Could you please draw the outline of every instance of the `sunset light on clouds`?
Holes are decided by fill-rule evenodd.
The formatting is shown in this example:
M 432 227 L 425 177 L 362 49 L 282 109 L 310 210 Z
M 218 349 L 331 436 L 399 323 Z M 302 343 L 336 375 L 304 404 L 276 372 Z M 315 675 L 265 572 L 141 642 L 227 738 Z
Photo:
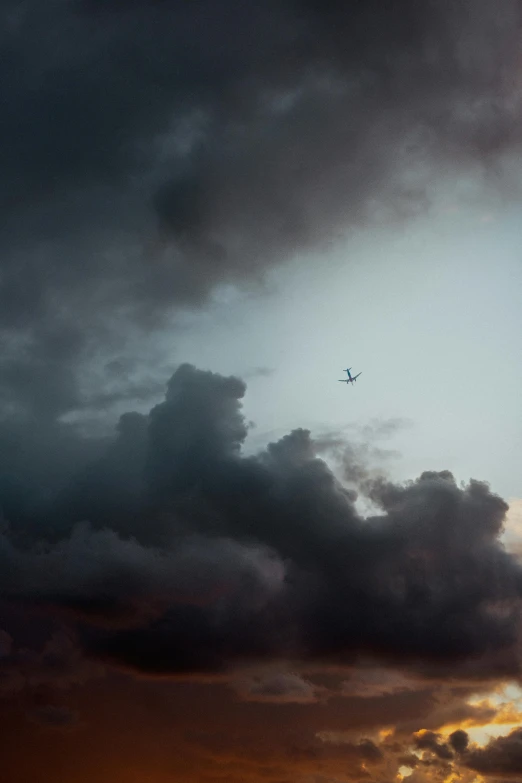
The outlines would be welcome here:
M 0 783 L 508 783 L 522 780 L 522 360 L 522 92 L 522 2 L 518 0 L 195 0 L 0 0 L 2 55 L 0 298 Z M 361 377 L 348 385 L 345 367 Z

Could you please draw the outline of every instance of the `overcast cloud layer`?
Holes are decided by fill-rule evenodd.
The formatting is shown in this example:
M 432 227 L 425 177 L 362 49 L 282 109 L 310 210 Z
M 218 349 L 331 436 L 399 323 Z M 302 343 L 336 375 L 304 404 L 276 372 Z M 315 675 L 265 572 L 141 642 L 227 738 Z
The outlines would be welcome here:
M 468 174 L 500 189 L 514 188 L 521 137 L 520 115 L 522 4 L 519 0 L 403 0 L 153 1 L 137 0 L 0 0 L 0 340 L 0 703 L 22 704 L 36 731 L 69 732 L 90 778 L 103 780 L 82 747 L 83 715 L 89 715 L 98 753 L 111 760 L 112 715 L 92 706 L 119 698 L 125 720 L 141 702 L 133 696 L 145 680 L 152 694 L 160 677 L 178 684 L 176 775 L 206 781 L 394 781 L 401 767 L 413 770 L 410 783 L 443 779 L 458 771 L 467 783 L 478 773 L 498 782 L 522 775 L 520 711 L 471 697 L 506 682 L 520 682 L 521 561 L 500 542 L 508 504 L 478 480 L 459 486 L 449 471 L 426 472 L 404 486 L 393 483 L 369 465 L 370 447 L 299 427 L 251 457 L 245 452 L 244 381 L 183 364 L 172 375 L 163 400 L 146 415 L 134 411 L 134 398 L 157 390 L 152 353 L 143 354 L 141 335 L 160 335 L 171 317 L 188 308 L 204 308 L 221 285 L 256 286 L 278 264 L 324 250 L 351 229 L 380 221 L 403 221 L 429 208 L 433 191 L 446 174 Z M 106 438 L 64 422 L 64 414 L 108 405 L 124 398 L 129 408 Z M 143 733 L 157 757 L 166 751 L 157 710 L 138 718 L 131 755 Z M 232 693 L 236 701 L 222 702 L 219 727 L 195 692 L 182 696 L 193 682 Z M 472 738 L 472 728 L 494 722 L 516 728 L 481 748 Z M 0 713 L 6 759 L 19 742 L 16 719 Z M 25 758 L 14 758 L 3 770 L 16 782 L 26 783 Z M 56 783 L 56 766 L 42 763 L 39 773 Z M 284 727 L 268 717 L 270 708 L 287 712 Z M 363 518 L 357 498 L 373 504 L 376 514 Z M 59 747 L 60 770 L 70 770 Z
M 267 269 L 297 253 L 328 245 L 348 228 L 378 217 L 405 218 L 428 204 L 430 175 L 480 166 L 500 182 L 505 159 L 519 147 L 520 2 L 503 0 L 501 8 L 485 0 L 406 0 L 398 4 L 375 0 L 345 2 L 201 0 L 195 3 L 58 0 L 45 4 L 3 0 L 0 9 L 2 24 L 1 98 L 3 118 L 0 139 L 2 158 L 0 255 L 1 261 L 0 325 L 4 342 L 1 373 L 1 395 L 5 412 L 52 418 L 86 403 L 80 372 L 87 363 L 107 361 L 135 336 L 135 328 L 156 328 L 173 306 L 202 304 L 217 284 L 258 281 Z

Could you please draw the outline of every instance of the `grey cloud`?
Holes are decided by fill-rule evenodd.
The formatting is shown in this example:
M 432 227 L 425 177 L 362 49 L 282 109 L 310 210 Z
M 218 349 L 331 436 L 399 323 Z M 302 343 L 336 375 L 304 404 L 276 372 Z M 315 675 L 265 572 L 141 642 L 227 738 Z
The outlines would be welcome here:
M 341 741 L 331 738 L 328 731 L 318 733 L 313 741 L 304 741 L 296 739 L 288 749 L 288 755 L 289 761 L 299 762 L 306 761 L 308 769 L 312 770 L 316 769 L 317 773 L 325 772 L 330 764 L 340 766 L 343 770 L 345 777 L 351 780 L 362 780 L 372 777 L 367 767 L 371 769 L 374 774 L 379 772 L 384 760 L 383 754 L 379 747 L 371 739 L 364 737 L 357 742 Z M 319 780 L 323 779 L 319 773 Z
M 383 758 L 383 754 L 374 741 L 368 738 L 363 738 L 357 743 L 346 741 L 327 731 L 319 732 L 318 738 L 326 744 L 334 744 L 342 747 L 347 754 L 351 753 L 355 756 L 359 756 L 363 760 L 377 762 Z
M 362 437 L 371 443 L 375 440 L 384 439 L 389 437 L 400 431 L 413 426 L 413 421 L 402 417 L 394 417 L 389 419 L 375 418 L 366 424 L 361 426 L 356 426 Z
M 432 752 L 438 758 L 444 760 L 450 760 L 454 758 L 453 752 L 446 742 L 441 742 L 441 736 L 435 732 L 429 731 L 424 731 L 415 736 L 414 740 L 416 749 L 428 751 Z
M 0 403 L 5 411 L 51 419 L 104 398 L 105 382 L 86 400 L 79 378 L 94 360 L 104 362 L 134 339 L 136 330 L 160 328 L 172 307 L 201 305 L 217 284 L 261 281 L 266 270 L 290 257 L 332 243 L 347 229 L 384 213 L 402 219 L 428 204 L 430 173 L 479 163 L 500 172 L 502 155 L 518 149 L 520 133 L 517 74 L 521 8 L 516 0 L 504 0 L 501 11 L 485 0 L 383 2 L 318 3 L 307 0 L 245 4 L 239 0 L 179 2 L 52 2 L 44 12 L 36 0 L 4 0 L 0 8 L 2 23 L 1 101 L 3 109 L 0 255 L 1 259 L 0 330 L 6 349 L 0 364 Z
M 73 634 L 62 631 L 55 631 L 43 645 L 30 647 L 17 644 L 14 639 L 10 638 L 10 645 L 7 652 L 2 658 L 2 665 L 0 671 L 0 693 L 5 695 L 34 693 L 42 688 L 57 689 L 69 688 L 104 675 L 104 668 L 99 664 L 85 657 L 82 653 Z
M 296 674 L 280 672 L 275 674 L 236 681 L 234 686 L 243 700 L 276 703 L 294 703 L 309 704 L 316 703 L 325 693 L 326 689 L 318 687 Z
M 241 453 L 247 430 L 241 409 L 245 388 L 243 381 L 181 365 L 170 380 L 165 399 L 147 415 L 126 414 L 114 438 L 96 444 L 93 460 L 33 507 L 22 492 L 10 495 L 10 514 L 0 540 L 0 594 L 8 602 L 42 607 L 75 630 L 85 656 L 143 673 L 180 675 L 221 672 L 255 662 L 286 660 L 349 665 L 366 658 L 412 671 L 416 676 L 482 679 L 519 675 L 520 564 L 498 542 L 508 505 L 478 480 L 460 488 L 448 471 L 423 473 L 418 479 L 402 486 L 364 476 L 360 489 L 381 506 L 380 516 L 364 518 L 355 511 L 353 496 L 331 473 L 308 430 L 295 430 L 252 457 Z M 64 455 L 46 449 L 47 471 L 64 462 Z M 440 721 L 459 718 L 450 709 Z
M 398 719 L 396 726 L 396 732 L 403 733 L 424 730 L 423 734 L 419 735 L 419 739 L 427 749 L 431 749 L 435 752 L 434 743 L 441 738 L 436 734 L 436 730 L 449 725 L 453 725 L 467 721 L 480 725 L 484 725 L 493 720 L 496 714 L 496 709 L 486 704 L 469 704 L 464 697 L 470 694 L 463 688 L 454 690 L 453 697 L 448 700 L 447 696 L 433 705 L 429 715 L 424 716 L 419 724 L 419 719 L 409 720 Z M 442 748 L 441 753 L 451 753 L 451 747 Z M 459 743 L 462 739 L 458 734 L 455 742 Z M 449 744 L 454 747 L 453 742 Z
M 168 550 L 142 546 L 134 539 L 123 539 L 111 530 L 92 531 L 88 526 L 76 526 L 68 537 L 52 546 L 38 545 L 29 550 L 16 549 L 5 536 L 0 542 L 1 564 L 0 591 L 3 596 L 13 600 L 23 598 L 37 604 L 50 604 L 72 610 L 90 620 L 132 627 L 162 615 L 172 605 L 213 604 L 230 594 L 248 588 L 239 601 L 253 610 L 283 583 L 284 567 L 268 552 L 243 546 L 238 542 L 208 538 L 189 537 Z
M 28 713 L 29 718 L 44 726 L 56 729 L 63 729 L 72 727 L 78 722 L 79 718 L 78 713 L 66 707 L 49 704 L 35 708 Z
M 450 734 L 449 739 L 450 744 L 457 753 L 463 753 L 467 748 L 469 742 L 469 738 L 467 734 L 464 730 L 456 730 Z
M 517 728 L 505 737 L 494 738 L 483 748 L 473 748 L 463 758 L 463 764 L 483 775 L 505 777 L 519 777 L 522 773 L 522 729 Z
M 12 649 L 12 638 L 9 634 L 4 631 L 0 631 L 0 658 L 4 658 L 9 657 Z
M 242 372 L 242 377 L 246 380 L 258 378 L 264 378 L 271 377 L 275 372 L 274 368 L 262 366 L 258 366 L 250 369 L 243 373 Z
M 350 679 L 342 681 L 342 694 L 348 696 L 355 696 L 365 698 L 373 698 L 387 694 L 401 693 L 415 690 L 420 687 L 420 682 L 406 676 L 400 672 L 388 671 L 380 667 L 378 669 L 374 668 L 364 669 L 363 667 L 354 669 Z

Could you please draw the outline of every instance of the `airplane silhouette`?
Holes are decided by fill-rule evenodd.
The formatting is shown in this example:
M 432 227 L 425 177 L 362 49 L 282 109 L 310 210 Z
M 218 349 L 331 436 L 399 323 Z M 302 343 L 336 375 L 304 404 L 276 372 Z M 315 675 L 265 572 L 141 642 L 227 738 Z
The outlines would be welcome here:
M 350 372 L 351 368 L 348 368 L 344 370 L 347 374 L 347 379 L 339 379 L 340 382 L 343 382 L 349 384 L 354 383 L 356 380 L 362 373 L 358 373 L 356 376 L 352 376 Z

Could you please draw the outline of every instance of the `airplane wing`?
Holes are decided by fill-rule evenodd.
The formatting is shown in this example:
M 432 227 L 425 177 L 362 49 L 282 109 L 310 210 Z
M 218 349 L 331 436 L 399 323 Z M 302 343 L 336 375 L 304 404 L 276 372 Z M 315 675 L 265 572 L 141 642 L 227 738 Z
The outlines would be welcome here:
M 359 373 L 355 376 L 354 375 L 353 380 L 356 380 L 362 373 L 363 372 Z

